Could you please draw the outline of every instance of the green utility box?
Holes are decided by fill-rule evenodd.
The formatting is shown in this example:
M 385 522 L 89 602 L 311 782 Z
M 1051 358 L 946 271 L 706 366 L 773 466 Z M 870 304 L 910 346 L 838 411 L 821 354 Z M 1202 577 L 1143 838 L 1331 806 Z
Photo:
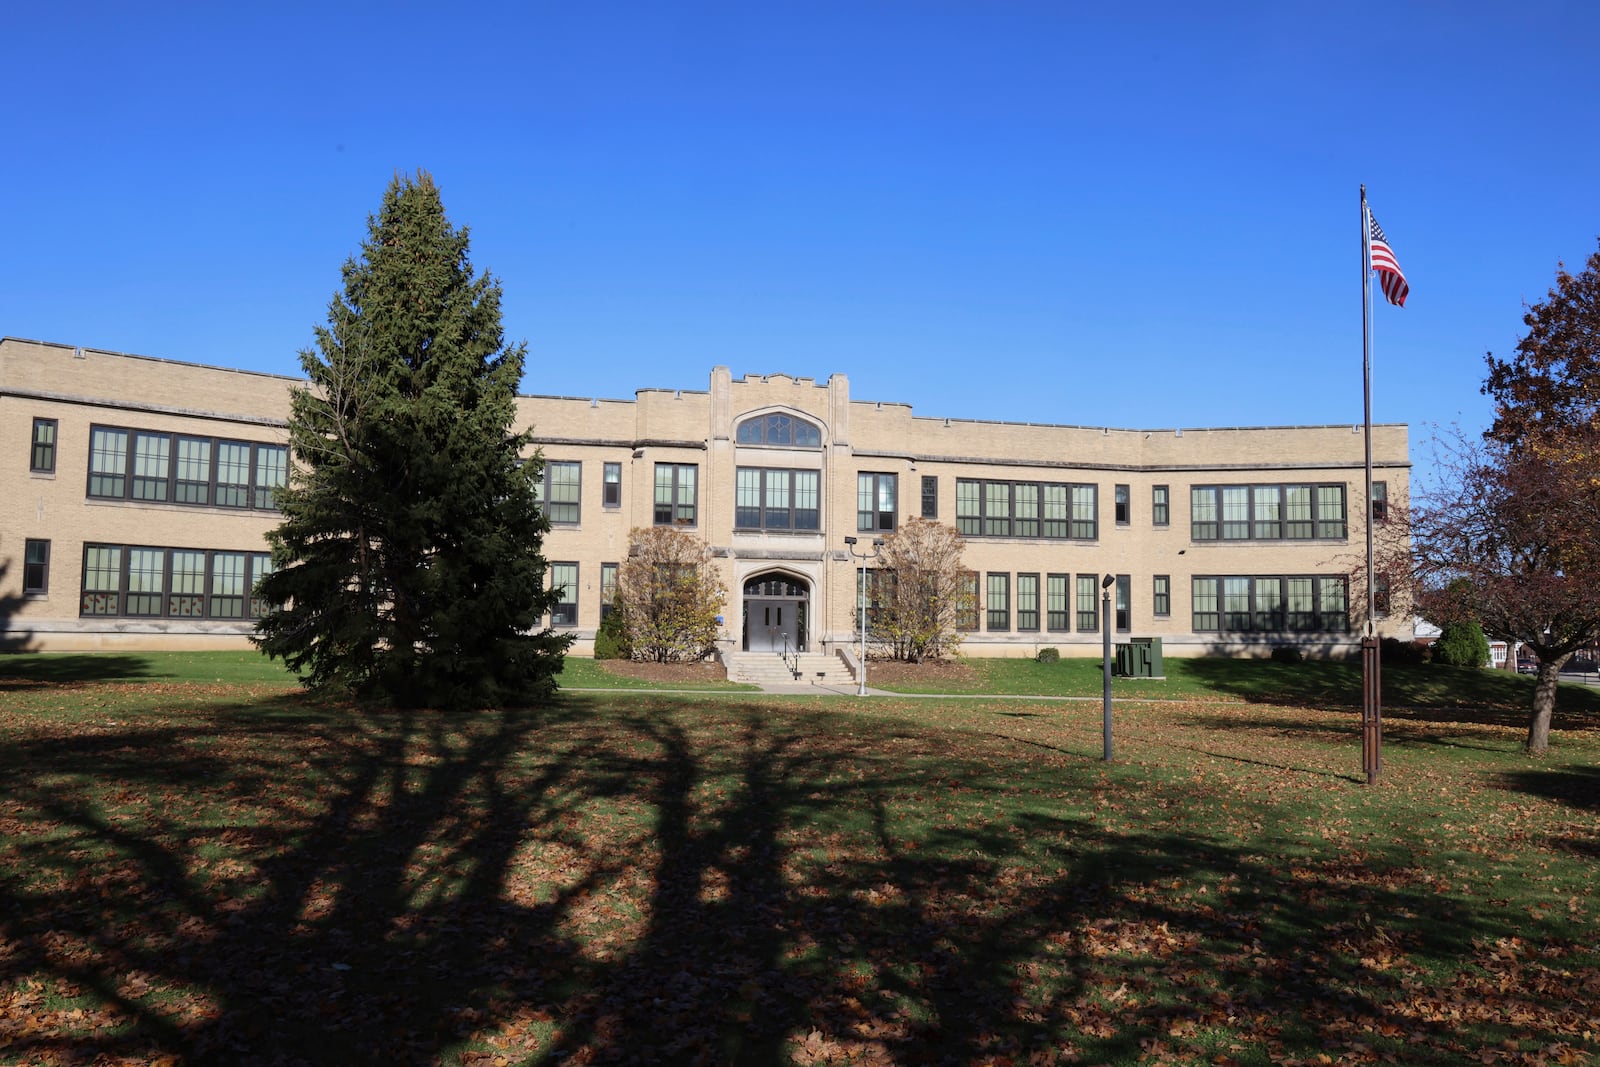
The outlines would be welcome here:
M 1161 639 L 1157 637 L 1147 638 L 1133 638 L 1124 643 L 1118 643 L 1115 648 L 1115 672 L 1118 676 L 1145 678 L 1164 678 Z

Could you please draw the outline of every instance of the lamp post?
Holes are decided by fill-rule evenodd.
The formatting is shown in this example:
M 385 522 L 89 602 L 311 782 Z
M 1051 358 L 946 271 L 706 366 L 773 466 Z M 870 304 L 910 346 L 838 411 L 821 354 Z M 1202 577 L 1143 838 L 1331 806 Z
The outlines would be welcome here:
M 1105 762 L 1111 762 L 1113 758 L 1112 727 L 1111 719 L 1112 685 L 1110 590 L 1116 579 L 1114 575 L 1107 573 L 1102 580 L 1103 683 L 1103 758 Z
M 858 539 L 852 536 L 846 536 L 844 541 L 852 558 L 862 561 L 858 568 L 860 576 L 859 589 L 859 609 L 860 655 L 858 675 L 858 696 L 866 696 L 866 572 L 865 563 L 878 557 L 885 542 L 883 538 L 872 538 L 872 549 L 870 554 L 855 551 Z

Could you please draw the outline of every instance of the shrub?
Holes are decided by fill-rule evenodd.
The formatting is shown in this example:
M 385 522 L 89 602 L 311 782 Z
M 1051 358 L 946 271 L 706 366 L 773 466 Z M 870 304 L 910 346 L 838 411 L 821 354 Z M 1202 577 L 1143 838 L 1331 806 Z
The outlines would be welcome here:
M 1433 658 L 1435 662 L 1454 666 L 1483 667 L 1491 661 L 1489 644 L 1480 624 L 1476 622 L 1451 622 L 1443 626 L 1439 637 L 1433 646 Z
M 1036 654 L 1036 662 L 1043 663 L 1054 663 L 1060 660 L 1059 650 L 1055 647 L 1045 647 L 1038 650 Z
M 1304 663 L 1305 656 L 1302 650 L 1294 646 L 1276 646 L 1271 653 L 1271 660 L 1275 662 L 1294 664 Z
M 594 641 L 594 658 L 598 660 L 611 659 L 630 659 L 631 655 L 621 612 L 614 609 L 605 614 L 596 633 Z

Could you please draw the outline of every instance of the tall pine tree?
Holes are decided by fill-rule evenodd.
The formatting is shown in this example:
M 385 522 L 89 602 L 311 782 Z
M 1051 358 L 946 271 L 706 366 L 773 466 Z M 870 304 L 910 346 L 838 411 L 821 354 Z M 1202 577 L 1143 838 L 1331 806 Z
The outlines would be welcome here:
M 468 231 L 451 227 L 430 174 L 393 180 L 360 253 L 343 267 L 343 290 L 331 301 L 327 325 L 316 330 L 316 347 L 300 353 L 309 386 L 293 393 L 290 426 L 294 473 L 280 500 L 284 522 L 269 535 L 278 569 L 261 583 L 261 596 L 279 606 L 260 621 L 255 641 L 267 655 L 282 659 L 315 689 L 410 705 L 458 708 L 529 702 L 548 692 L 570 638 L 537 627 L 559 596 L 546 588 L 542 540 L 549 527 L 534 497 L 540 460 L 521 460 L 531 435 L 514 432 L 515 394 L 524 367 L 525 345 L 505 346 L 500 321 L 501 286 L 488 274 L 475 276 L 468 255 Z

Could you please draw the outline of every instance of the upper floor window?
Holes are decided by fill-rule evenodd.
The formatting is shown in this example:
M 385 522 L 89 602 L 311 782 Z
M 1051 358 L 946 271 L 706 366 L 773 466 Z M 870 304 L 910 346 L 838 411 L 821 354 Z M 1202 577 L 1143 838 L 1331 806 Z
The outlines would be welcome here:
M 621 507 L 621 464 L 617 462 L 605 462 L 603 469 L 603 496 L 602 503 L 605 508 Z
M 287 446 L 260 442 L 247 442 L 102 426 L 91 426 L 87 496 L 95 498 L 271 510 L 276 507 L 277 492 L 286 484 L 288 461 Z
M 1168 526 L 1170 522 L 1170 500 L 1169 487 L 1165 485 L 1157 485 L 1152 487 L 1152 525 L 1157 526 Z
M 1387 522 L 1389 515 L 1387 485 L 1386 481 L 1373 481 L 1372 486 L 1372 502 L 1371 513 L 1373 521 L 1379 523 Z
M 934 475 L 923 475 L 921 479 L 921 517 L 928 520 L 938 520 L 938 477 Z
M 858 531 L 893 531 L 896 527 L 897 499 L 897 475 L 884 473 L 858 473 Z
M 1191 537 L 1196 540 L 1342 539 L 1346 536 L 1345 486 L 1341 484 L 1302 485 L 1282 485 L 1193 486 L 1191 490 Z
M 1125 484 L 1117 484 L 1114 488 L 1115 523 L 1120 526 L 1129 525 L 1131 520 L 1131 510 L 1130 487 Z
M 818 426 L 802 418 L 781 413 L 771 413 L 748 418 L 738 425 L 735 442 L 742 445 L 759 445 L 813 448 L 821 448 L 821 432 Z
M 552 524 L 577 524 L 580 520 L 581 476 L 581 463 L 576 461 L 559 461 L 551 460 L 544 463 L 540 478 L 535 484 L 535 496 L 546 516 Z
M 1055 539 L 1094 539 L 1097 535 L 1097 487 L 1093 485 L 958 479 L 956 485 L 956 521 L 958 532 L 966 536 L 1000 536 Z
M 695 525 L 697 521 L 697 464 L 656 463 L 655 467 L 654 496 L 654 524 L 659 525 Z
M 820 472 L 813 470 L 790 470 L 741 467 L 737 469 L 735 527 L 742 529 L 758 529 L 815 531 L 820 529 Z
M 56 464 L 56 443 L 58 426 L 57 419 L 35 418 L 32 425 L 32 441 L 30 459 L 30 470 L 39 473 L 54 473 Z

